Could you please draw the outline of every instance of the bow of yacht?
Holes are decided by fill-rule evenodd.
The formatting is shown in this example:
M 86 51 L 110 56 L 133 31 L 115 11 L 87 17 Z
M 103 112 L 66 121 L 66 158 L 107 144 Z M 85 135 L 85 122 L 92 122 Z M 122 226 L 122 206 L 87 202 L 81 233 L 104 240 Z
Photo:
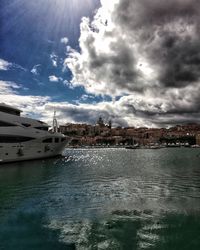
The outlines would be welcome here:
M 21 110 L 3 103 L 0 103 L 0 163 L 27 160 L 45 158 L 56 156 L 61 154 L 65 147 L 67 143 L 66 137 L 62 134 L 57 132 L 57 122 L 54 116 L 53 131 L 49 132 L 49 126 L 45 123 L 41 121 L 21 116 Z

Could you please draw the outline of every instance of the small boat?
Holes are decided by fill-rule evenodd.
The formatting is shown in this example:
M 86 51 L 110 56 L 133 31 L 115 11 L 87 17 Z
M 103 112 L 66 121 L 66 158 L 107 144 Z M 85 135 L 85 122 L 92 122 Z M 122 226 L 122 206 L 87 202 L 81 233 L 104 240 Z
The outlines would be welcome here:
M 139 145 L 137 144 L 133 145 L 131 145 L 124 147 L 127 149 L 138 149 L 139 147 Z
M 150 148 L 148 149 L 158 149 L 162 148 L 158 145 L 152 145 L 148 147 Z
M 65 147 L 67 143 L 66 137 L 62 134 L 58 132 L 57 120 L 54 113 L 53 126 L 53 130 L 49 132 L 49 126 L 45 123 L 41 121 L 25 117 L 23 117 L 20 115 L 22 111 L 14 107 L 7 105 L 4 103 L 0 103 L 0 163 L 11 162 L 36 159 L 46 158 L 56 156 L 61 154 Z
M 181 144 L 179 143 L 168 143 L 167 146 L 168 147 L 176 148 L 181 147 Z
M 200 145 L 196 144 L 195 145 L 191 145 L 191 148 L 200 148 Z

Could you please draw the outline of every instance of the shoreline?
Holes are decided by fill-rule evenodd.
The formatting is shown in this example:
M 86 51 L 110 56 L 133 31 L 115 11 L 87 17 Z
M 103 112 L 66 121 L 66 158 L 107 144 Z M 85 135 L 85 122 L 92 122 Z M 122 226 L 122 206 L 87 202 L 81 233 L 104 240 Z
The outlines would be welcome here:
M 122 146 L 66 146 L 65 149 L 67 148 L 70 149 L 92 149 L 101 148 L 99 149 L 103 148 L 112 149 L 118 148 L 130 150 L 145 149 L 155 149 L 172 148 L 189 148 L 196 149 L 200 148 L 200 146 L 195 145 L 179 146 L 162 146 L 162 145 L 157 147 L 156 145 L 156 147 L 152 146 L 140 146 L 136 147 L 128 146 L 129 145 L 125 146 L 124 145 Z

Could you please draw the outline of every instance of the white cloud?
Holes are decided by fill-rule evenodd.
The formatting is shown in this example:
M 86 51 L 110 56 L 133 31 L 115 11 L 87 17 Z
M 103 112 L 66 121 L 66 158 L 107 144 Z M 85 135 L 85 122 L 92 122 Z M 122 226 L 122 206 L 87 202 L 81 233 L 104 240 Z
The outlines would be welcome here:
M 95 97 L 93 95 L 83 94 L 80 98 L 81 101 L 87 101 L 89 99 L 94 99 Z
M 100 115 L 107 121 L 109 118 L 113 118 L 113 123 L 117 125 L 127 125 L 126 117 L 121 119 L 121 109 L 119 104 L 114 105 L 108 102 L 104 102 L 96 104 L 85 104 L 81 103 L 77 104 L 71 104 L 67 102 L 52 102 L 50 96 L 36 96 L 20 95 L 19 91 L 22 86 L 16 83 L 12 82 L 0 81 L 0 101 L 14 106 L 20 109 L 24 112 L 24 115 L 28 115 L 31 117 L 43 120 L 51 125 L 54 108 L 57 112 L 58 119 L 60 124 L 63 124 L 67 122 L 81 122 L 90 123 L 94 124 Z
M 2 70 L 6 71 L 12 69 L 19 69 L 25 71 L 27 71 L 27 69 L 26 69 L 20 65 L 15 63 L 12 63 L 2 59 L 0 59 L 0 70 Z
M 50 75 L 49 77 L 49 81 L 52 82 L 58 82 L 64 80 L 60 77 L 58 77 L 54 75 Z
M 53 59 L 52 60 L 52 65 L 55 67 L 57 67 L 57 61 Z
M 4 70 L 5 71 L 9 69 L 12 65 L 12 63 L 10 63 L 2 59 L 0 59 L 0 70 Z
M 15 93 L 16 91 L 17 90 L 23 87 L 19 84 L 15 84 L 17 83 L 9 81 L 4 81 L 0 80 L 0 95 L 3 95 L 11 93 Z
M 38 96 L 24 95 L 20 95 L 19 92 L 22 87 L 21 85 L 13 82 L 5 81 L 0 81 L 0 101 L 13 106 L 13 105 L 18 108 L 24 112 L 24 114 L 29 114 L 31 118 L 31 116 L 38 118 L 43 118 L 43 114 L 45 111 L 45 103 L 46 103 L 51 100 L 51 98 L 47 96 Z
M 19 93 L 22 86 L 13 82 L 0 81 L 0 101 L 8 104 L 13 105 L 24 111 L 24 114 L 34 118 L 40 119 L 51 125 L 54 108 L 56 110 L 59 124 L 64 124 L 68 122 L 85 123 L 89 123 L 94 124 L 101 115 L 106 122 L 111 118 L 114 126 L 146 126 L 150 127 L 174 124 L 190 120 L 194 121 L 194 114 L 190 112 L 193 108 L 193 99 L 199 100 L 198 94 L 200 90 L 198 86 L 193 91 L 197 94 L 193 95 L 188 94 L 186 98 L 181 98 L 185 92 L 191 93 L 189 88 L 193 88 L 190 86 L 178 93 L 176 90 L 170 90 L 165 93 L 157 93 L 159 97 L 155 99 L 148 90 L 144 96 L 140 93 L 121 97 L 119 100 L 110 102 L 108 101 L 104 101 L 97 103 L 81 103 L 81 100 L 75 104 L 73 104 L 66 102 L 53 102 L 50 96 L 36 96 L 20 95 Z M 195 116 L 195 121 L 200 122 L 200 109 L 197 104 Z M 179 110 L 179 113 L 174 117 L 175 110 Z M 91 97 L 87 95 L 83 95 L 83 99 Z
M 131 93 L 134 91 L 141 91 L 151 83 L 152 85 L 156 85 L 156 81 L 154 81 L 155 69 L 151 68 L 147 59 L 143 55 L 141 58 L 138 48 L 139 44 L 135 42 L 135 38 L 130 33 L 126 33 L 124 29 L 118 25 L 115 24 L 112 19 L 113 12 L 115 13 L 114 3 L 118 3 L 116 1 L 109 4 L 102 0 L 102 7 L 99 9 L 92 22 L 90 22 L 89 18 L 83 18 L 80 28 L 81 32 L 79 40 L 79 45 L 81 49 L 80 54 L 78 51 L 72 50 L 68 51 L 69 56 L 65 59 L 65 65 L 72 71 L 73 75 L 72 84 L 76 85 L 83 85 L 87 92 L 98 94 L 117 95 L 125 93 Z M 143 67 L 139 67 L 139 65 L 143 65 Z
M 63 83 L 65 85 L 70 89 L 74 89 L 75 87 L 70 81 L 66 80 L 64 80 Z
M 68 39 L 67 37 L 62 37 L 64 38 L 61 38 L 60 42 L 64 44 L 67 44 L 69 40 Z
M 37 64 L 36 66 L 35 64 L 31 70 L 31 73 L 35 75 L 39 75 L 40 73 L 41 68 L 41 64 Z
M 51 61 L 53 66 L 56 67 L 58 66 L 58 56 L 53 52 L 50 56 Z

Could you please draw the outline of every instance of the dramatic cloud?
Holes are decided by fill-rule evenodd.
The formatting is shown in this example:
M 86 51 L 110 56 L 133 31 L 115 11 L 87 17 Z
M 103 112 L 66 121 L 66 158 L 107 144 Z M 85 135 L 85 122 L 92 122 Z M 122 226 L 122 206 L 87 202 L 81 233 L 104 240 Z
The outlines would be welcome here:
M 198 81 L 200 75 L 199 71 L 200 67 L 200 47 L 199 42 L 200 35 L 198 34 L 199 26 L 199 11 L 200 3 L 195 0 L 171 0 L 167 1 L 153 0 L 131 1 L 125 0 L 120 2 L 115 11 L 113 17 L 116 24 L 119 24 L 122 29 L 126 27 L 126 34 L 134 30 L 133 41 L 139 44 L 138 47 L 138 51 L 149 61 L 151 65 L 155 65 L 157 74 L 155 80 L 165 87 L 176 87 L 181 88 L 187 85 Z
M 117 114 L 117 110 L 114 110 L 114 107 L 110 104 L 112 103 L 105 102 L 99 103 L 95 105 L 93 104 L 85 104 L 81 103 L 76 105 L 65 102 L 61 103 L 50 103 L 46 105 L 46 111 L 50 110 L 51 112 L 54 108 L 56 111 L 57 117 L 60 122 L 65 123 L 69 122 L 82 123 L 89 123 L 94 125 L 97 121 L 100 115 L 104 120 L 106 122 L 110 121 L 108 119 L 112 119 L 114 127 L 115 126 L 128 126 L 128 122 L 126 121 L 126 117 L 123 118 Z
M 95 124 L 100 115 L 106 123 L 111 119 L 114 126 L 146 126 L 150 127 L 164 125 L 168 125 L 187 122 L 188 120 L 200 122 L 200 104 L 198 95 L 200 88 L 196 91 L 194 95 L 188 95 L 187 98 L 183 98 L 183 92 L 178 92 L 170 89 L 167 93 L 167 101 L 163 103 L 163 95 L 160 91 L 158 94 L 159 98 L 155 98 L 148 93 L 145 96 L 148 102 L 144 101 L 144 97 L 143 94 L 139 93 L 122 97 L 119 100 L 111 102 L 107 101 L 103 101 L 98 103 L 81 103 L 73 104 L 66 102 L 53 102 L 51 98 L 47 96 L 34 96 L 20 95 L 19 93 L 22 86 L 13 82 L 0 81 L 0 98 L 1 102 L 6 102 L 7 104 L 14 105 L 24 111 L 23 115 L 27 115 L 33 118 L 40 119 L 51 125 L 54 110 L 56 110 L 59 124 L 64 124 L 68 122 L 83 123 L 88 123 Z M 87 95 L 83 95 L 80 101 L 83 101 L 88 98 L 92 98 L 92 96 Z M 192 87 L 187 87 L 187 91 L 191 93 L 190 88 Z M 195 100 L 196 106 L 194 107 L 193 100 Z
M 167 126 L 173 124 L 200 121 L 200 101 L 199 97 L 200 89 L 200 19 L 200 2 L 196 0 L 110 0 L 101 0 L 101 6 L 97 11 L 93 19 L 83 18 L 80 27 L 79 49 L 76 50 L 69 45 L 67 37 L 61 38 L 60 42 L 66 46 L 67 57 L 63 66 L 63 71 L 70 69 L 72 73 L 72 81 L 63 80 L 65 72 L 60 77 L 58 72 L 52 72 L 48 80 L 53 83 L 62 83 L 69 88 L 74 88 L 82 85 L 86 91 L 79 100 L 74 100 L 76 104 L 65 102 L 55 103 L 49 97 L 35 96 L 20 96 L 18 92 L 22 86 L 12 82 L 0 82 L 0 98 L 5 101 L 10 100 L 32 115 L 31 110 L 44 120 L 50 122 L 52 117 L 52 110 L 56 109 L 60 123 L 77 122 L 95 123 L 99 116 L 103 117 L 105 121 L 112 119 L 115 126 Z M 21 67 L 0 59 L 0 70 L 9 70 L 13 67 Z M 53 66 L 58 67 L 61 62 L 56 53 L 51 53 L 50 59 Z M 97 94 L 111 97 L 113 101 L 103 101 L 95 104 Z M 35 75 L 39 75 L 41 70 L 41 64 L 33 66 L 31 72 Z
M 65 61 L 65 66 L 71 70 L 73 77 L 71 82 L 74 86 L 82 85 L 88 93 L 115 96 L 125 96 L 121 98 L 126 104 L 127 108 L 144 124 L 150 124 L 159 125 L 198 120 L 200 106 L 199 101 L 198 94 L 200 90 L 200 23 L 200 2 L 196 0 L 121 0 L 109 1 L 101 0 L 102 7 L 97 12 L 92 21 L 87 18 L 83 18 L 80 27 L 80 37 L 79 41 L 80 51 L 76 51 L 68 46 L 68 56 Z
M 23 111 L 23 115 L 28 116 L 32 118 L 40 119 L 46 122 L 50 125 L 52 124 L 53 113 L 56 109 L 59 124 L 64 124 L 68 122 L 88 123 L 95 124 L 100 115 L 101 115 L 106 122 L 112 118 L 114 126 L 122 125 L 120 126 L 127 126 L 128 124 L 126 120 L 126 117 L 122 118 L 119 115 L 119 108 L 116 107 L 116 109 L 108 102 L 104 102 L 96 104 L 85 104 L 81 103 L 77 104 L 71 104 L 67 102 L 53 102 L 50 97 L 46 96 L 42 96 L 20 95 L 19 93 L 22 86 L 16 83 L 12 82 L 4 81 L 0 81 L 0 98 L 1 102 L 5 102 L 7 104 L 13 105 Z

